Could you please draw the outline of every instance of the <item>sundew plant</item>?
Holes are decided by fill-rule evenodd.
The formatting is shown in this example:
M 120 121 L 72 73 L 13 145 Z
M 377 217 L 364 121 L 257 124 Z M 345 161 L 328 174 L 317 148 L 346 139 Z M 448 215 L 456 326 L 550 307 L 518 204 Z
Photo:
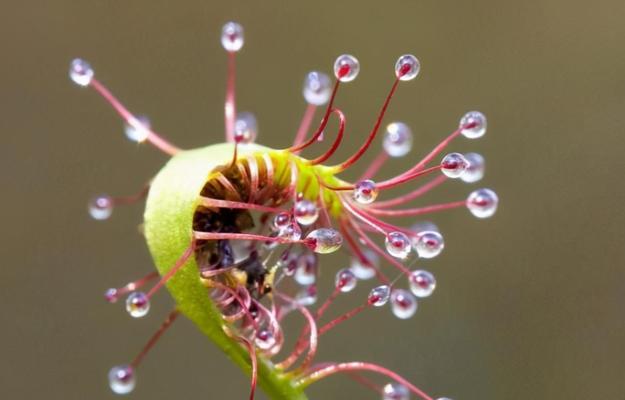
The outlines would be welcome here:
M 225 142 L 190 150 L 181 150 L 153 131 L 147 118 L 133 115 L 95 76 L 92 67 L 82 59 L 72 60 L 69 73 L 72 82 L 99 93 L 125 121 L 125 134 L 133 141 L 149 143 L 172 158 L 139 194 L 125 197 L 98 196 L 89 203 L 89 212 L 95 220 L 109 219 L 115 206 L 145 200 L 144 234 L 157 270 L 137 280 L 105 292 L 106 299 L 112 303 L 125 296 L 126 311 L 134 318 L 143 318 L 150 310 L 150 300 L 166 286 L 176 305 L 141 351 L 130 362 L 113 367 L 108 376 L 111 391 L 128 395 L 136 385 L 138 368 L 157 341 L 181 314 L 187 318 L 251 378 L 250 400 L 259 385 L 271 399 L 306 399 L 305 388 L 339 372 L 363 384 L 384 399 L 435 398 L 395 372 L 380 365 L 353 360 L 335 363 L 317 359 L 316 352 L 331 329 L 373 307 L 386 307 L 398 319 L 408 319 L 416 314 L 418 302 L 433 295 L 437 280 L 429 271 L 410 268 L 417 258 L 434 258 L 444 249 L 444 240 L 436 225 L 421 218 L 446 210 L 465 208 L 479 219 L 494 215 L 499 200 L 491 189 L 474 189 L 466 198 L 440 204 L 413 205 L 420 197 L 453 178 L 472 183 L 482 179 L 485 161 L 478 153 L 443 153 L 459 137 L 474 139 L 484 136 L 487 122 L 482 113 L 472 110 L 462 117 L 457 128 L 410 168 L 392 177 L 376 177 L 381 166 L 391 158 L 407 156 L 412 148 L 412 131 L 404 122 L 391 122 L 382 129 L 385 113 L 398 86 L 416 78 L 421 66 L 415 55 L 401 55 L 394 66 L 394 79 L 370 131 L 350 157 L 338 163 L 329 162 L 346 133 L 346 117 L 337 104 L 339 88 L 357 78 L 360 66 L 354 55 L 340 55 L 333 64 L 334 80 L 320 71 L 306 74 L 302 93 L 308 105 L 292 142 L 277 150 L 257 144 L 257 123 L 252 113 L 237 111 L 235 97 L 235 58 L 245 42 L 241 25 L 231 22 L 223 27 L 221 41 L 228 55 L 225 107 Z M 323 269 L 326 275 L 334 266 L 324 264 L 324 255 L 342 249 L 350 254 L 349 267 L 335 271 L 334 287 L 327 299 L 317 299 L 318 272 Z M 325 318 L 335 299 L 352 291 L 358 285 L 368 285 L 370 293 L 354 308 L 333 319 Z M 343 172 L 352 169 L 382 131 L 382 149 L 355 183 L 341 178 Z M 326 151 L 312 158 L 302 157 L 302 151 L 319 142 L 327 142 Z M 282 325 L 287 318 L 301 318 L 305 322 L 300 331 L 287 332 Z M 405 193 L 395 197 L 384 196 L 390 188 L 405 188 Z M 338 121 L 338 132 L 330 132 L 325 128 L 332 117 Z M 318 110 L 322 116 L 318 126 L 312 125 Z M 294 346 L 285 346 L 287 335 L 292 335 Z M 411 221 L 410 227 L 399 226 L 396 221 Z

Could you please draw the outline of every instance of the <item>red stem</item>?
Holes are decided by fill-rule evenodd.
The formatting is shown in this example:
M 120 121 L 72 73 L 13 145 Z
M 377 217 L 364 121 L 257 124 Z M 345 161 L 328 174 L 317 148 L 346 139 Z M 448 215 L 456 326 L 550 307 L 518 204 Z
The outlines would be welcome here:
M 466 200 L 462 200 L 460 201 L 440 204 L 417 208 L 404 209 L 398 210 L 385 210 L 372 208 L 368 210 L 370 213 L 382 216 L 392 217 L 413 216 L 426 214 L 439 211 L 461 207 L 466 205 Z
M 303 386 L 307 386 L 319 380 L 339 372 L 369 371 L 381 374 L 394 380 L 403 385 L 424 400 L 434 400 L 430 396 L 398 374 L 386 368 L 375 364 L 363 362 L 349 362 L 347 363 L 342 363 L 334 364 L 315 370 L 299 380 L 296 384 Z
M 339 172 L 346 169 L 357 161 L 367 150 L 374 139 L 378 131 L 388 106 L 393 95 L 397 87 L 399 82 L 399 78 L 396 78 L 378 116 L 375 124 L 365 142 L 357 152 L 341 164 L 334 166 Z
M 182 255 L 176 262 L 172 268 L 167 272 L 155 286 L 153 286 L 147 294 L 148 299 L 167 282 L 173 276 L 177 273 L 180 268 L 184 266 L 186 262 L 193 253 L 195 249 L 195 241 L 193 241 L 189 247 L 185 251 Z
M 226 139 L 227 142 L 234 142 L 234 130 L 236 114 L 235 89 L 236 77 L 236 52 L 232 51 L 228 53 L 228 65 L 227 74 L 226 93 L 224 111 L 225 117 Z
M 313 118 L 317 108 L 314 104 L 308 104 L 299 126 L 296 136 L 293 143 L 293 146 L 297 146 L 301 144 L 304 140 L 309 129 Z
M 163 322 L 159 329 L 156 331 L 146 344 L 142 350 L 134 359 L 130 364 L 133 368 L 137 368 L 140 363 L 147 354 L 153 347 L 159 339 L 164 332 L 171 326 L 176 319 L 179 314 L 178 310 L 174 309 Z
M 336 108 L 332 110 L 331 109 L 331 113 L 336 113 L 339 118 L 339 128 L 337 136 L 330 149 L 325 153 L 319 157 L 309 161 L 309 165 L 314 165 L 321 164 L 333 155 L 338 148 L 342 140 L 344 132 L 345 126 L 345 117 L 342 111 Z
M 383 149 L 372 162 L 372 163 L 362 175 L 359 180 L 371 179 L 379 170 L 382 166 L 389 158 L 388 154 Z
M 138 120 L 104 85 L 95 78 L 91 80 L 90 86 L 94 88 L 114 109 L 122 118 L 127 123 L 131 125 L 136 124 Z M 181 150 L 164 139 L 152 130 L 146 126 L 142 126 L 148 133 L 146 140 L 163 152 L 173 156 Z
M 373 203 L 370 208 L 386 208 L 402 204 L 419 197 L 425 194 L 431 190 L 438 186 L 447 180 L 447 176 L 443 174 L 433 179 L 429 182 L 421 186 L 413 191 L 409 193 L 390 200 L 377 202 Z

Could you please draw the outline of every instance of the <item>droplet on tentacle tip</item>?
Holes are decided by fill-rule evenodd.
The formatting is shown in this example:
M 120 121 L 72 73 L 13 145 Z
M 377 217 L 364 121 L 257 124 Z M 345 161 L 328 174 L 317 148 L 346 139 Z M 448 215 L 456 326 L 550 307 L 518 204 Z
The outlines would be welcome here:
M 313 284 L 316 281 L 317 277 L 318 260 L 315 254 L 308 253 L 299 256 L 296 261 L 296 267 L 294 275 L 293 275 L 296 282 L 301 285 L 306 286 Z
M 413 136 L 412 131 L 408 125 L 402 122 L 392 122 L 387 126 L 383 140 L 383 147 L 387 154 L 392 157 L 402 157 L 409 153 L 412 147 L 413 141 Z
M 110 196 L 106 195 L 102 195 L 92 199 L 88 205 L 88 210 L 91 217 L 96 220 L 105 220 L 109 218 L 112 214 L 114 206 L 113 200 Z
M 392 232 L 386 235 L 385 242 L 385 246 L 388 253 L 392 256 L 396 258 L 403 259 L 407 258 L 411 250 L 411 244 L 410 240 L 407 235 L 401 232 Z
M 467 207 L 473 215 L 479 218 L 488 218 L 495 214 L 498 206 L 498 197 L 495 192 L 486 188 L 473 191 L 467 198 Z
M 353 190 L 352 195 L 353 198 L 357 203 L 365 205 L 373 203 L 377 197 L 379 193 L 379 191 L 374 181 L 369 179 L 365 179 L 356 183 Z
M 310 286 L 303 288 L 297 293 L 296 298 L 297 303 L 303 306 L 307 306 L 314 305 L 317 301 L 317 289 L 315 285 L 310 285 Z
M 334 72 L 335 76 L 339 81 L 344 82 L 351 82 L 356 78 L 359 73 L 360 65 L 358 60 L 352 55 L 344 54 L 337 58 L 334 64 Z
M 303 95 L 307 103 L 312 105 L 319 106 L 326 104 L 330 99 L 332 91 L 332 83 L 328 75 L 315 71 L 307 73 L 304 83 L 303 90 Z
M 291 220 L 291 215 L 287 212 L 281 212 L 277 214 L 276 214 L 273 219 L 273 227 L 278 230 L 284 229 L 285 228 L 290 224 Z
M 349 269 L 345 268 L 338 271 L 335 278 L 335 287 L 339 290 L 344 293 L 351 292 L 355 288 L 357 283 L 357 279 L 353 272 Z
M 448 153 L 442 160 L 440 165 L 442 171 L 447 177 L 452 178 L 458 178 L 462 176 L 462 175 L 469 166 L 469 162 L 462 154 L 458 153 Z
M 258 135 L 258 127 L 256 118 L 253 113 L 247 112 L 242 112 L 237 114 L 234 127 L 234 139 L 236 143 L 247 144 L 255 142 Z
M 292 241 L 296 241 L 300 240 L 302 235 L 302 231 L 300 227 L 295 222 L 291 222 L 284 228 L 280 230 L 277 236 Z
M 136 383 L 136 379 L 134 370 L 131 366 L 127 365 L 114 366 L 116 367 L 111 368 L 108 374 L 109 385 L 112 391 L 117 394 L 127 394 L 133 391 Z
M 420 63 L 415 56 L 410 54 L 406 54 L 399 57 L 396 63 L 395 68 L 395 73 L 397 78 L 403 81 L 408 81 L 414 79 L 418 74 L 420 70 Z
M 262 350 L 269 350 L 276 345 L 276 338 L 270 330 L 266 329 L 262 329 L 257 332 L 255 339 L 255 343 L 258 348 Z
M 469 166 L 465 171 L 460 177 L 461 180 L 468 183 L 473 183 L 478 181 L 482 179 L 484 175 L 485 167 L 485 161 L 484 157 L 477 153 L 467 153 L 463 155 L 468 162 L 469 162 Z
M 391 291 L 389 285 L 383 285 L 375 287 L 371 290 L 368 296 L 368 303 L 374 306 L 379 307 L 385 305 L 388 301 L 390 297 L 390 293 Z
M 238 52 L 242 47 L 244 43 L 244 32 L 243 27 L 239 24 L 235 22 L 229 22 L 224 25 L 222 29 L 221 41 L 223 48 L 229 52 Z
M 487 121 L 485 115 L 478 111 L 470 111 L 465 114 L 461 119 L 459 125 L 462 135 L 469 139 L 480 138 L 485 134 L 487 126 Z
M 317 206 L 311 201 L 303 199 L 295 203 L 293 209 L 293 214 L 296 221 L 300 224 L 304 226 L 309 226 L 315 223 L 318 219 L 319 213 Z
M 379 258 L 377 254 L 372 251 L 368 249 L 363 249 L 361 252 L 365 260 L 362 260 L 357 256 L 352 257 L 350 265 L 350 269 L 358 279 L 363 280 L 368 280 L 373 278 L 376 274 L 376 268 L 379 264 Z
M 408 389 L 404 386 L 398 383 L 389 383 L 384 386 L 382 391 L 383 393 L 382 400 L 410 400 L 410 393 Z
M 150 307 L 150 301 L 148 297 L 145 293 L 141 292 L 133 292 L 127 297 L 126 304 L 126 309 L 130 316 L 135 318 L 139 318 L 143 317 L 148 314 Z
M 319 228 L 309 233 L 306 237 L 306 243 L 311 250 L 317 253 L 324 254 L 335 252 L 341 247 L 343 239 L 340 233 L 334 229 L 328 228 Z
M 439 232 L 435 231 L 425 231 L 419 233 L 413 240 L 413 248 L 421 258 L 433 258 L 437 256 L 441 253 L 444 248 L 444 241 L 443 237 Z
M 409 278 L 409 283 L 411 291 L 414 295 L 420 298 L 425 298 L 431 296 L 434 291 L 436 287 L 436 280 L 433 274 L 425 270 L 415 270 L 410 274 Z
M 390 300 L 391 306 L 392 311 L 395 316 L 400 319 L 407 319 L 413 316 L 417 310 L 418 305 L 416 300 L 412 293 L 406 290 L 402 289 L 394 289 L 391 294 Z
M 125 134 L 129 140 L 139 143 L 144 142 L 148 138 L 150 133 L 151 125 L 150 121 L 147 116 L 139 116 L 132 119 L 125 123 L 124 128 Z
M 105 296 L 105 300 L 110 303 L 115 303 L 118 299 L 118 290 L 115 288 L 110 288 L 106 290 L 104 296 Z
M 78 58 L 73 60 L 70 64 L 69 75 L 71 80 L 78 85 L 84 87 L 88 86 L 91 82 L 94 76 L 94 71 L 89 63 L 84 60 Z

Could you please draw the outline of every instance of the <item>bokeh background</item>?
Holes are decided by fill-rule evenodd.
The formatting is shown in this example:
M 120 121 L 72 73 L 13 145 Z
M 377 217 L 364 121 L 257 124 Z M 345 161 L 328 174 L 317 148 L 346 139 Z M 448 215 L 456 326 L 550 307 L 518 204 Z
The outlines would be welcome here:
M 101 293 L 151 270 L 151 261 L 138 230 L 143 206 L 120 208 L 105 224 L 88 219 L 85 200 L 102 191 L 116 195 L 134 193 L 167 159 L 153 149 L 126 141 L 116 115 L 92 92 L 78 88 L 67 80 L 67 63 L 77 55 L 91 61 L 98 75 L 134 112 L 149 114 L 156 129 L 184 148 L 222 141 L 225 56 L 218 39 L 222 23 L 236 19 L 246 27 L 246 43 L 239 59 L 239 109 L 255 111 L 259 119 L 261 143 L 280 148 L 290 143 L 305 105 L 300 92 L 304 74 L 312 68 L 330 72 L 334 58 L 345 51 L 355 54 L 363 64 L 360 76 L 340 92 L 338 103 L 348 115 L 348 136 L 339 156 L 352 152 L 369 129 L 392 81 L 396 56 L 411 51 L 423 62 L 418 79 L 401 86 L 386 119 L 409 122 L 416 134 L 414 156 L 389 163 L 382 173 L 388 176 L 414 162 L 457 125 L 458 118 L 468 109 L 479 109 L 489 117 L 489 129 L 482 141 L 457 140 L 452 149 L 484 153 L 489 168 L 481 185 L 496 188 L 502 202 L 498 213 L 492 220 L 475 220 L 465 209 L 434 216 L 446 237 L 447 249 L 439 258 L 420 264 L 436 273 L 440 287 L 409 322 L 394 319 L 387 308 L 368 311 L 323 338 L 319 359 L 375 361 L 395 369 L 433 395 L 462 399 L 540 399 L 623 398 L 625 391 L 625 272 L 623 188 L 625 132 L 625 3 L 617 0 L 590 2 L 558 0 L 524 1 L 262 1 L 3 1 L 0 5 L 1 244 L 0 295 L 2 314 L 0 376 L 2 399 L 111 399 L 105 376 L 110 366 L 132 359 L 172 304 L 166 293 L 159 295 L 148 319 L 130 320 L 121 304 L 107 305 Z M 249 381 L 186 320 L 179 321 L 143 363 L 132 399 L 246 399 Z M 334 377 L 310 388 L 313 399 L 378 398 L 345 377 Z M 454 181 L 427 200 L 460 199 L 473 188 Z M 348 261 L 344 256 L 325 262 L 321 287 L 327 293 L 336 270 Z M 338 303 L 336 313 L 358 304 L 369 289 L 366 284 Z

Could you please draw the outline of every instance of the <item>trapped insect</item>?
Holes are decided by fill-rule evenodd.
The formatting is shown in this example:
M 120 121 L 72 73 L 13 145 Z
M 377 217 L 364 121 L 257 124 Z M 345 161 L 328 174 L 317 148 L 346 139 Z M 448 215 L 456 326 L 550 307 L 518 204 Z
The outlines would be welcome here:
M 395 80 L 364 143 L 348 159 L 332 165 L 328 162 L 340 145 L 346 128 L 346 116 L 335 104 L 339 87 L 357 78 L 361 66 L 355 56 L 339 55 L 334 64 L 334 82 L 323 72 L 311 72 L 305 77 L 303 95 L 308 104 L 292 145 L 276 150 L 255 144 L 258 133 L 256 119 L 250 112 L 237 112 L 235 98 L 235 56 L 244 44 L 243 28 L 232 21 L 223 27 L 221 41 L 228 54 L 228 71 L 225 107 L 225 142 L 193 150 L 181 150 L 153 131 L 147 118 L 132 115 L 94 75 L 92 67 L 82 59 L 74 59 L 70 66 L 70 78 L 78 85 L 95 89 L 125 121 L 125 134 L 135 142 L 148 142 L 172 158 L 138 195 L 126 197 L 99 196 L 88 205 L 91 217 L 101 220 L 111 217 L 114 206 L 146 198 L 144 230 L 148 246 L 158 270 L 122 287 L 106 291 L 106 299 L 113 303 L 126 294 L 126 309 L 133 318 L 145 317 L 150 309 L 150 299 L 165 285 L 176 302 L 176 307 L 138 355 L 130 363 L 112 368 L 109 374 L 110 389 L 119 394 L 130 393 L 136 385 L 136 369 L 160 336 L 181 313 L 193 321 L 211 340 L 252 376 L 250 399 L 254 397 L 257 381 L 270 397 L 278 399 L 305 399 L 304 387 L 339 371 L 379 392 L 384 399 L 408 399 L 411 393 L 428 400 L 433 398 L 397 374 L 381 366 L 365 362 L 314 363 L 319 339 L 334 327 L 370 307 L 389 306 L 396 318 L 407 319 L 417 313 L 417 300 L 431 296 L 437 284 L 434 275 L 423 269 L 411 270 L 406 266 L 417 258 L 435 258 L 444 248 L 444 239 L 434 224 L 422 221 L 410 227 L 397 226 L 385 219 L 419 216 L 464 206 L 479 219 L 493 216 L 499 200 L 491 189 L 475 189 L 466 199 L 418 207 L 404 206 L 452 178 L 471 183 L 482 179 L 485 161 L 480 154 L 441 153 L 460 135 L 473 140 L 486 134 L 486 119 L 479 111 L 465 113 L 456 129 L 414 166 L 389 179 L 373 180 L 382 165 L 391 158 L 407 156 L 412 149 L 412 131 L 404 122 L 392 122 L 385 127 L 382 150 L 355 183 L 339 178 L 369 150 L 381 127 L 385 112 L 400 82 L 413 80 L 419 74 L 420 62 L 412 55 L 401 55 L 395 65 Z M 351 253 L 351 266 L 336 271 L 335 289 L 317 308 L 317 277 L 323 255 L 344 247 Z M 359 284 L 370 284 L 370 292 L 362 304 L 322 324 L 323 316 L 339 295 L 350 292 Z M 281 322 L 297 311 L 306 321 L 293 348 L 284 352 L 285 334 Z M 312 159 L 301 157 L 301 152 L 317 142 L 334 138 L 326 151 Z M 364 371 L 374 372 L 392 381 L 381 387 L 359 373 Z M 407 194 L 379 201 L 389 188 L 409 187 Z M 309 135 L 316 110 L 326 104 L 319 126 Z M 338 119 L 338 132 L 330 133 L 325 128 L 332 117 Z M 138 290 L 151 282 L 155 282 L 148 291 Z

